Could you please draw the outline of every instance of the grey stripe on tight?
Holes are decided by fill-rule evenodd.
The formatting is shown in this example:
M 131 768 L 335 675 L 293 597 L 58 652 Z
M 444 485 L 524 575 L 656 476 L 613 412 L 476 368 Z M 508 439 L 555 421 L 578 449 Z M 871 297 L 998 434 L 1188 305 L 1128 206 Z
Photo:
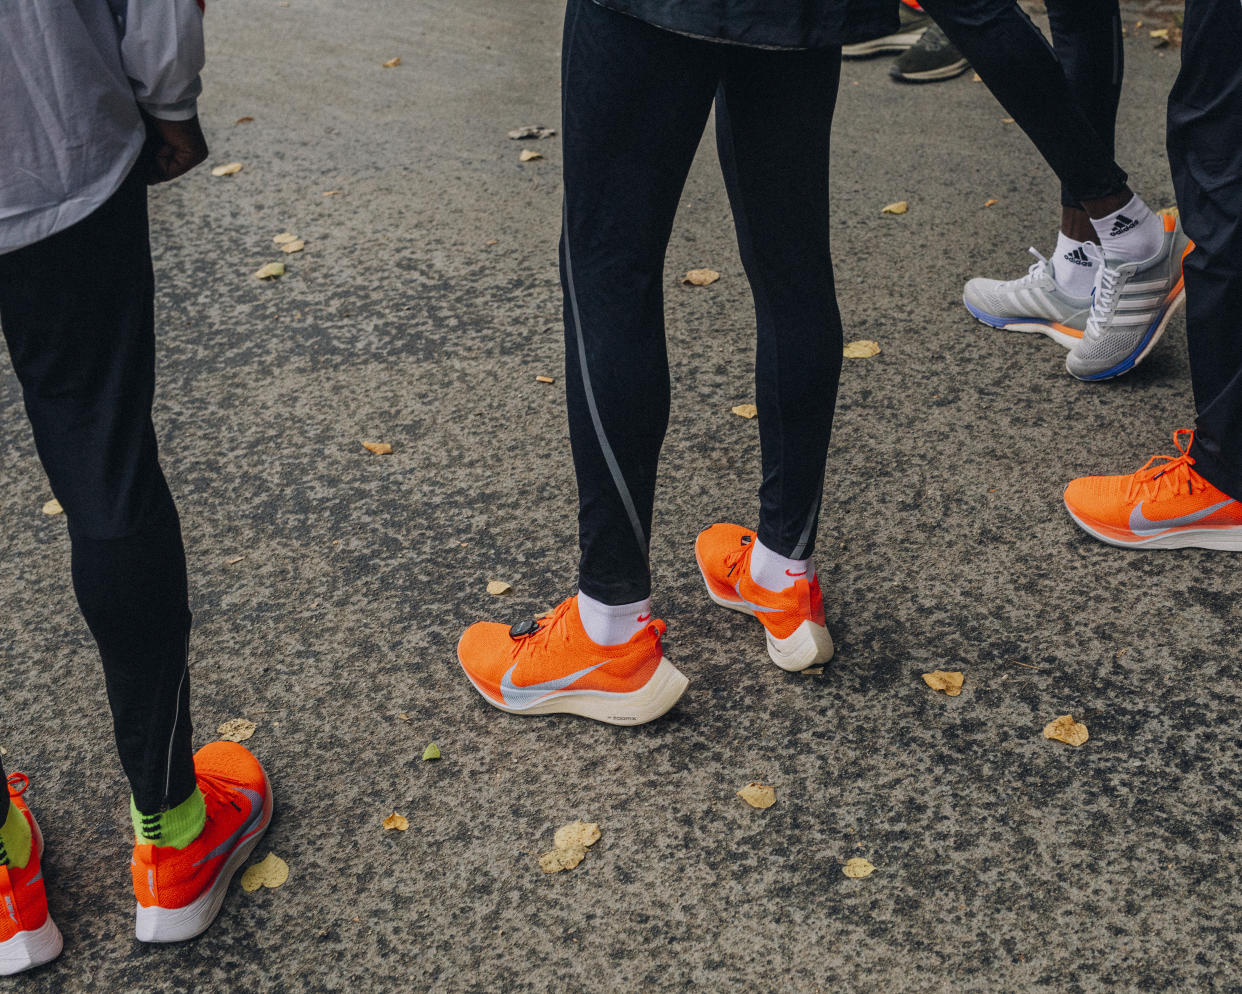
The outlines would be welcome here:
M 170 736 L 166 762 L 166 778 L 164 794 L 164 806 L 168 807 L 171 775 L 172 754 L 175 740 L 175 736 L 180 716 L 180 693 L 188 671 L 189 634 L 187 632 L 186 641 L 186 660 L 176 693 L 176 704 L 172 729 Z
M 811 537 L 811 531 L 822 502 L 822 481 L 821 484 L 821 497 L 817 500 L 810 513 L 796 547 L 790 555 L 790 559 L 799 560 L 805 558 L 803 554 Z
M 630 521 L 640 550 L 645 560 L 649 562 L 648 545 L 631 495 L 613 451 L 604 430 L 592 389 L 573 274 L 567 213 L 567 200 L 563 205 L 563 233 L 566 273 L 570 302 L 574 320 L 582 380 L 592 420 L 601 450 Z

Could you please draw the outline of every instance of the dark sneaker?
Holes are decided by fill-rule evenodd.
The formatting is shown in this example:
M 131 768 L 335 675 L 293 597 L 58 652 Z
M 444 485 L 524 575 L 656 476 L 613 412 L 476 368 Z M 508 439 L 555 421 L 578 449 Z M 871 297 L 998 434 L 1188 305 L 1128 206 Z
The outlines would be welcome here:
M 896 80 L 906 82 L 928 82 L 954 78 L 969 69 L 969 63 L 949 40 L 938 25 L 932 24 L 923 34 L 916 44 L 897 59 L 890 69 L 890 76 Z
M 932 22 L 928 15 L 914 10 L 903 3 L 900 6 L 900 26 L 897 32 L 843 46 L 841 55 L 845 58 L 860 58 L 883 53 L 904 52 L 916 44 Z

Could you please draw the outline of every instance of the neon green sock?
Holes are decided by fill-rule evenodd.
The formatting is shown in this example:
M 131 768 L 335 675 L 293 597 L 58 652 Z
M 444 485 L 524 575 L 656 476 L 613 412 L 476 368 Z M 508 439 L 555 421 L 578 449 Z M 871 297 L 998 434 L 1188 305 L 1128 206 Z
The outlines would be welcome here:
M 24 868 L 29 861 L 32 847 L 32 834 L 29 822 L 15 804 L 10 800 L 6 819 L 0 829 L 0 856 L 5 864 L 18 868 Z
M 204 797 L 197 786 L 189 798 L 172 808 L 153 814 L 144 814 L 138 811 L 131 796 L 131 817 L 137 843 L 183 849 L 193 842 L 202 832 L 206 818 Z

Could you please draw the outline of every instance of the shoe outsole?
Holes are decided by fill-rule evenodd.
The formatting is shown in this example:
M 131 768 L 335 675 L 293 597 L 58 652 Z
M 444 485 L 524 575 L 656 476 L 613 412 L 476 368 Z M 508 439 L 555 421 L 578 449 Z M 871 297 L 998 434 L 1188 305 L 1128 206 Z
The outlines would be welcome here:
M 1198 548 L 1222 551 L 1242 551 L 1242 526 L 1223 528 L 1200 528 L 1186 527 L 1149 537 L 1130 540 L 1122 539 L 1109 534 L 1101 524 L 1078 514 L 1066 501 L 1066 509 L 1073 521 L 1084 531 L 1096 539 L 1119 548 L 1152 550 Z
M 933 82 L 953 78 L 962 74 L 970 69 L 969 61 L 964 60 L 945 66 L 917 72 L 902 72 L 894 66 L 890 70 L 890 77 L 898 82 L 915 83 Z
M 1012 316 L 1004 317 L 990 314 L 975 306 L 963 295 L 963 304 L 971 315 L 984 325 L 998 329 L 1018 332 L 1043 334 L 1066 349 L 1072 349 L 1081 339 L 1084 332 L 1080 331 L 1075 335 L 1070 329 L 1048 323 L 1041 318 Z
M 825 664 L 832 659 L 835 649 L 830 635 L 826 627 L 817 625 L 808 619 L 800 624 L 793 634 L 783 639 L 778 639 L 765 627 L 766 644 L 769 656 L 776 665 L 787 672 L 798 672 L 815 665 Z M 696 558 L 708 595 L 717 605 L 756 618 L 755 612 L 745 603 L 724 598 L 717 594 L 710 585 L 704 565 L 696 550 Z
M 198 899 L 181 908 L 169 909 L 136 905 L 135 934 L 139 941 L 151 943 L 164 943 L 184 941 L 194 938 L 206 931 L 218 916 L 233 876 L 254 850 L 270 825 L 274 808 L 274 803 L 270 780 L 264 770 L 266 788 L 260 826 L 238 846 L 228 858 L 210 887 Z
M 640 689 L 625 693 L 591 690 L 554 692 L 524 708 L 514 708 L 498 702 L 482 688 L 466 668 L 459 651 L 458 660 L 467 678 L 487 703 L 504 712 L 519 715 L 536 715 L 571 714 L 614 725 L 633 726 L 653 721 L 671 710 L 688 688 L 689 679 L 663 656 L 653 674 Z
M 63 937 L 49 913 L 43 925 L 36 929 L 20 931 L 0 944 L 0 976 L 13 975 L 45 964 L 57 958 L 63 949 Z M 37 848 L 40 861 L 44 851 L 44 840 L 32 812 L 31 816 L 33 843 Z
M 928 26 L 924 25 L 908 31 L 902 32 L 869 41 L 847 45 L 842 48 L 842 58 L 847 59 L 866 58 L 882 54 L 900 53 L 909 50 L 920 40 Z
M 1161 338 L 1168 324 L 1185 303 L 1184 278 L 1179 283 L 1161 313 L 1149 328 L 1147 334 L 1134 351 L 1119 363 L 1104 371 L 1085 374 L 1076 373 L 1069 364 L 1072 357 L 1067 357 L 1067 371 L 1076 379 L 1086 382 L 1097 382 L 1115 378 L 1133 369 L 1149 355 Z

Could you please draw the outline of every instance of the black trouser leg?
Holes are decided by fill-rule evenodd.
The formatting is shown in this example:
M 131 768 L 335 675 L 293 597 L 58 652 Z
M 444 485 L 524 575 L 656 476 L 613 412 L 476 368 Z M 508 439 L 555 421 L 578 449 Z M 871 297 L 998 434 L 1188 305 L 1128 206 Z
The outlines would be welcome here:
M 1094 128 L 1086 112 L 1074 96 L 1061 63 L 1043 35 L 1013 0 L 921 0 L 922 6 L 932 16 L 959 50 L 966 56 L 985 83 L 1034 144 L 1061 181 L 1071 205 L 1119 194 L 1125 187 L 1126 175 L 1115 162 L 1109 144 Z M 1084 6 L 1096 0 L 1076 0 Z
M 1242 5 L 1214 0 L 1186 0 L 1181 69 L 1168 102 L 1168 152 L 1184 229 L 1197 245 L 1184 262 L 1187 311 L 1187 337 L 1197 416 L 1195 440 L 1191 450 L 1198 472 L 1233 498 L 1242 500 L 1242 136 Z
M 829 154 L 831 125 L 840 72 L 839 51 L 776 52 L 736 49 L 729 52 L 716 106 L 717 144 L 734 217 L 740 251 L 754 297 L 757 323 L 756 392 L 763 460 L 759 524 L 760 540 L 773 551 L 791 558 L 807 558 L 813 553 L 829 439 L 842 360 L 842 327 L 837 305 L 829 240 Z
M 563 140 L 565 199 L 561 255 L 566 335 L 566 383 L 570 434 L 579 489 L 580 590 L 606 603 L 629 603 L 649 595 L 648 549 L 658 458 L 669 415 L 669 380 L 663 318 L 663 261 L 681 191 L 708 116 L 718 79 L 718 47 L 664 31 L 586 0 L 569 0 L 562 58 Z
M 65 509 L 72 548 L 72 576 L 79 605 L 101 653 L 120 757 L 139 809 L 151 813 L 186 799 L 195 788 L 188 707 L 187 646 L 190 626 L 184 553 L 177 513 L 158 462 L 155 436 L 150 416 L 154 386 L 153 280 L 148 236 L 145 186 L 136 171 L 109 201 L 83 221 L 34 245 L 0 256 L 0 319 L 33 431 L 36 447 L 56 497 Z
M 1055 53 L 1060 61 L 1071 93 L 1100 139 L 1110 159 L 1115 157 L 1116 120 L 1124 71 L 1121 19 L 1118 0 L 1046 0 Z M 1062 186 L 1062 206 L 1079 207 L 1070 191 Z

